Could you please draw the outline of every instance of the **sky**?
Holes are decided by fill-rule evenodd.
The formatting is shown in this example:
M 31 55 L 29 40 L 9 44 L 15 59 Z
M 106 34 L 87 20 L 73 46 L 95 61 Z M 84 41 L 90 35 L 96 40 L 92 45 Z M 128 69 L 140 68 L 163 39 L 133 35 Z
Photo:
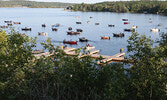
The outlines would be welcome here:
M 72 3 L 84 3 L 82 2 L 87 3 L 94 3 L 106 1 L 130 1 L 128 0 L 28 0 L 31 1 L 36 1 L 49 2 L 59 2 Z

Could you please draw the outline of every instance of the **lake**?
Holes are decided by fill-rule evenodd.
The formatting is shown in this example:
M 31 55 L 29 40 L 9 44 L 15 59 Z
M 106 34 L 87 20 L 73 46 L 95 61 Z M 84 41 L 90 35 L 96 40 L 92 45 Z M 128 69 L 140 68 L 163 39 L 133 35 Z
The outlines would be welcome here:
M 128 37 L 133 33 L 129 32 L 124 32 L 125 28 L 131 28 L 132 25 L 136 25 L 139 27 L 135 30 L 141 35 L 145 35 L 144 34 L 154 40 L 159 39 L 159 34 L 162 32 L 167 32 L 167 28 L 166 30 L 167 24 L 167 17 L 159 15 L 147 14 L 140 14 L 122 13 L 100 12 L 80 12 L 64 11 L 64 9 L 58 8 L 0 8 L 0 25 L 7 25 L 3 22 L 6 20 L 10 20 L 18 22 L 21 22 L 21 25 L 13 25 L 16 31 L 20 31 L 18 32 L 23 33 L 31 37 L 37 37 L 37 43 L 38 43 L 37 47 L 38 49 L 42 49 L 42 45 L 41 47 L 39 43 L 45 41 L 48 37 L 51 38 L 52 42 L 54 45 L 58 45 L 62 44 L 63 46 L 63 43 L 59 43 L 59 41 L 63 41 L 64 39 L 69 40 L 75 40 L 79 41 L 78 37 L 84 37 L 92 41 L 86 43 L 78 42 L 78 45 L 67 45 L 67 46 L 79 48 L 88 44 L 95 46 L 97 50 L 98 48 L 100 51 L 101 49 L 100 54 L 109 55 L 113 55 L 117 53 L 119 53 L 120 48 L 124 48 L 124 52 L 126 53 L 126 49 Z M 77 29 L 83 29 L 83 31 L 81 35 L 77 35 L 73 36 L 67 35 L 66 31 L 68 31 L 68 27 L 72 27 L 74 32 Z M 113 33 L 117 33 L 115 32 L 123 32 L 126 34 L 123 38 L 119 38 L 113 37 Z M 60 25 L 57 32 L 51 30 L 51 26 L 57 23 L 61 24 Z M 33 31 L 29 31 L 25 32 L 20 29 L 26 27 L 31 27 Z M 47 32 L 49 36 L 38 36 L 38 32 Z M 123 18 L 127 18 L 129 20 L 130 24 L 124 25 L 123 21 L 122 20 Z M 101 36 L 105 36 L 103 35 L 112 37 L 111 38 L 110 40 L 101 40 Z M 150 29 L 155 27 L 160 29 L 160 32 L 151 32 Z M 108 24 L 112 24 L 116 26 L 114 27 L 108 27 Z M 43 28 L 41 25 L 45 23 L 47 27 Z M 82 24 L 76 24 L 77 20 L 78 21 L 82 22 Z M 95 25 L 96 22 L 100 23 L 99 25 Z M 158 25 L 159 23 L 163 24 L 159 27 Z M 152 21 L 152 23 L 149 23 L 150 18 Z M 89 19 L 91 15 L 93 18 Z M 91 21 L 88 24 L 87 21 Z M 125 55 L 128 56 L 128 54 Z

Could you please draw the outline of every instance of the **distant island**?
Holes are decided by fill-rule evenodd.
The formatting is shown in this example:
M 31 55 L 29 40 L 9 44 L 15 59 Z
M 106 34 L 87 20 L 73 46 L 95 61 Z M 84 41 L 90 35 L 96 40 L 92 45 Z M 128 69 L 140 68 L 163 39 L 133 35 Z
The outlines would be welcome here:
M 119 1 L 117 2 L 105 2 L 93 4 L 84 4 L 86 3 L 78 4 L 74 5 L 72 9 L 75 11 L 87 11 L 104 12 L 112 12 L 125 13 L 129 12 L 134 13 L 143 13 L 160 14 L 167 15 L 167 1 Z
M 6 1 L 0 0 L 0 6 L 1 8 L 5 7 L 3 8 L 8 7 L 21 7 L 36 8 L 65 8 L 69 6 L 74 5 L 73 3 L 67 3 L 53 2 L 38 2 L 34 1 L 20 0 L 12 0 Z

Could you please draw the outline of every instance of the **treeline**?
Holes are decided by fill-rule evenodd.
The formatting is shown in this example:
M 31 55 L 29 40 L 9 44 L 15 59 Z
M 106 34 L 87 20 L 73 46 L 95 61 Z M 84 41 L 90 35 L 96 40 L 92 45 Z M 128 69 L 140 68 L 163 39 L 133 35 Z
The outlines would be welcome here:
M 72 8 L 76 11 L 92 11 L 113 12 L 126 13 L 124 12 L 139 13 L 149 13 L 156 14 L 158 13 L 167 15 L 167 1 L 120 1 L 116 2 L 105 2 L 93 4 L 83 4 L 85 3 L 74 5 L 74 8 Z
M 167 34 L 162 34 L 160 41 L 156 45 L 158 46 L 153 46 L 154 42 L 150 39 L 140 35 L 134 32 L 131 37 L 129 37 L 127 49 L 133 55 L 130 55 L 131 59 L 128 60 L 124 63 L 131 63 L 133 67 L 129 68 L 124 68 L 124 65 L 120 63 L 109 64 L 105 65 L 97 65 L 96 61 L 100 60 L 101 58 L 94 60 L 88 56 L 79 60 L 77 56 L 72 57 L 67 55 L 57 46 L 52 45 L 49 38 L 45 43 L 42 44 L 46 50 L 50 51 L 51 55 L 50 57 L 41 56 L 39 59 L 35 58 L 31 51 L 36 45 L 35 39 L 23 36 L 13 31 L 9 34 L 7 34 L 1 30 L 0 33 L 0 99 L 3 100 L 167 100 L 167 76 L 167 54 Z M 79 53 L 80 49 L 75 51 Z
M 18 0 L 12 0 L 10 1 L 0 1 L 0 7 L 22 7 L 37 8 L 64 8 L 68 6 L 72 5 L 74 5 L 69 3 L 65 3 L 51 2 L 38 2 L 32 1 Z

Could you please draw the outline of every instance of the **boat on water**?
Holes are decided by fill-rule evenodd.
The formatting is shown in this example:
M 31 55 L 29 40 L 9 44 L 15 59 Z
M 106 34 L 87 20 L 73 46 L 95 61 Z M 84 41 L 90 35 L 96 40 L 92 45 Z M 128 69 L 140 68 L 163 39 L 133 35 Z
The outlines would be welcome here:
M 76 22 L 76 24 L 81 24 L 81 22 Z
M 152 20 L 150 20 L 149 23 L 152 23 Z
M 159 32 L 161 30 L 157 28 L 153 28 L 151 29 L 150 30 L 150 31 L 155 32 Z
M 134 29 L 124 29 L 124 31 L 130 32 L 134 32 L 136 30 Z
M 115 27 L 115 25 L 111 24 L 109 24 L 108 27 Z
M 9 20 L 3 22 L 7 23 L 12 23 L 12 21 L 7 21 Z
M 22 28 L 22 31 L 31 31 L 31 28 L 25 27 L 26 28 Z
M 124 37 L 124 33 L 113 33 L 113 37 Z
M 21 24 L 21 22 L 13 22 L 13 24 Z
M 70 40 L 70 41 L 63 40 L 64 45 L 65 44 L 69 44 L 73 45 L 77 44 L 78 41 L 74 41 Z
M 130 28 L 135 29 L 139 27 L 135 25 L 134 25 Z
M 49 33 L 42 32 L 38 32 L 38 35 L 43 36 L 49 35 L 47 34 Z
M 44 50 L 40 49 L 42 50 L 36 50 L 30 51 L 34 54 L 37 54 L 44 53 Z
M 52 27 L 59 27 L 61 25 L 59 24 L 56 24 L 52 25 Z
M 42 24 L 42 27 L 46 27 L 46 24 Z
M 88 42 L 88 39 L 84 38 L 86 37 L 83 37 L 79 38 L 79 41 L 82 42 Z
M 68 30 L 72 30 L 72 27 L 69 27 Z
M 128 21 L 128 19 L 122 19 L 122 21 Z
M 8 26 L 2 25 L 4 26 L 0 26 L 2 28 L 8 28 Z
M 110 37 L 108 36 L 101 36 L 101 39 L 106 40 L 110 40 Z
M 82 33 L 80 32 L 78 32 L 70 31 L 66 33 L 68 34 L 66 35 L 78 35 Z
M 59 29 L 56 28 L 52 28 L 52 31 L 57 31 Z
M 101 23 L 95 23 L 95 25 L 99 25 Z
M 83 30 L 81 29 L 76 29 L 77 32 L 83 32 Z
M 159 22 L 158 26 L 162 26 L 161 22 L 160 24 Z
M 84 49 L 88 51 L 89 50 L 95 49 L 95 46 L 86 46 L 86 49 Z
M 90 18 L 93 18 L 91 15 Z
M 124 22 L 124 24 L 130 24 L 130 22 Z
M 12 26 L 12 23 L 9 23 L 6 25 L 11 26 Z

